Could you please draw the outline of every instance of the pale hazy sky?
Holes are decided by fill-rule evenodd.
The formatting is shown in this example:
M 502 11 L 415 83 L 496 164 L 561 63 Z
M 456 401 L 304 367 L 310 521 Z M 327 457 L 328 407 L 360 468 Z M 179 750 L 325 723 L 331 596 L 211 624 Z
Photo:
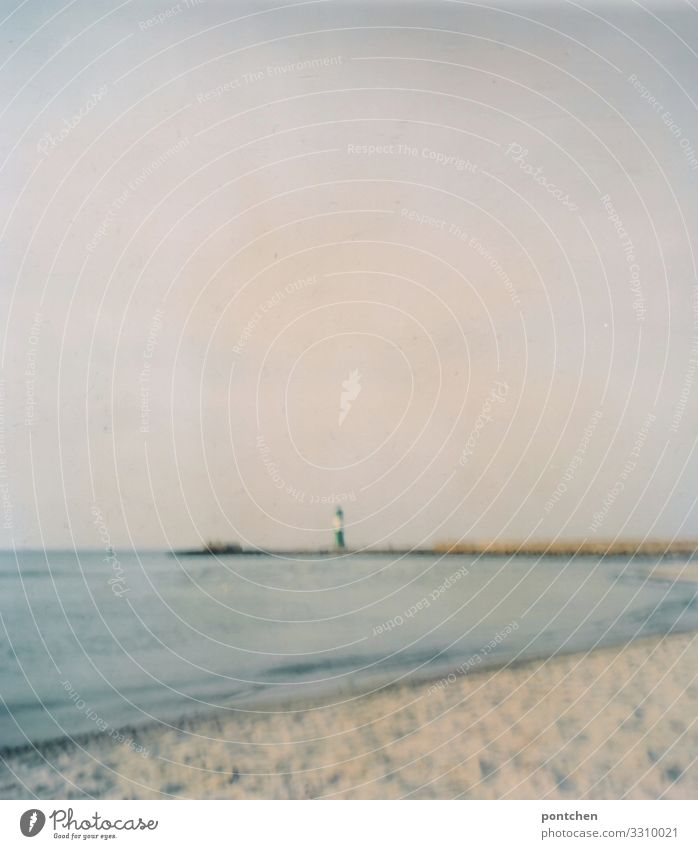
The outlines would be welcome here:
M 698 13 L 690 4 L 386 2 L 116 2 L 4 2 L 0 46 L 2 385 L 0 433 L 0 545 L 101 546 L 107 530 L 113 545 L 180 546 L 215 537 L 269 546 L 328 545 L 335 498 L 344 499 L 349 544 L 429 544 L 440 540 L 537 537 L 698 536 L 698 286 L 692 237 L 698 230 Z

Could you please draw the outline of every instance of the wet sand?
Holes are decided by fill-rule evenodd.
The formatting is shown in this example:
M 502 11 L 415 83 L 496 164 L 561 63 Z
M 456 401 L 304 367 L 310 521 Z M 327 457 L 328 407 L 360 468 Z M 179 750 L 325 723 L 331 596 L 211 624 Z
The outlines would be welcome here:
M 388 798 L 685 799 L 698 797 L 698 635 L 690 634 L 638 641 L 628 646 L 528 663 L 520 666 L 413 685 L 395 686 L 362 698 L 350 698 L 327 707 L 296 705 L 275 713 L 228 712 L 186 722 L 177 730 L 159 726 L 125 733 L 122 743 L 100 734 L 74 743 L 53 744 L 7 754 L 0 766 L 0 798 L 26 798 Z

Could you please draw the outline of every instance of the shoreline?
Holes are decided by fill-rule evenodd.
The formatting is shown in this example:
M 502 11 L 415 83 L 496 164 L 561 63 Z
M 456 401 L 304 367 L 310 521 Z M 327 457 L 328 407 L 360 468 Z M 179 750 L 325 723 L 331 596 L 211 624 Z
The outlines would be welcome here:
M 339 689 L 347 697 L 335 700 L 338 693 L 335 689 L 323 691 L 323 687 L 317 687 L 308 692 L 308 685 L 297 684 L 287 698 L 280 697 L 272 687 L 263 686 L 253 693 L 242 697 L 237 705 L 221 705 L 189 714 L 183 713 L 165 719 L 166 727 L 175 726 L 184 732 L 204 722 L 230 719 L 235 713 L 268 715 L 316 711 L 334 708 L 356 698 L 371 699 L 403 688 L 422 687 L 429 688 L 446 678 L 454 676 L 456 680 L 491 676 L 500 672 L 521 670 L 527 667 L 571 658 L 591 656 L 606 651 L 619 650 L 683 636 L 695 635 L 698 646 L 698 629 L 677 629 L 671 632 L 643 635 L 628 642 L 613 642 L 612 636 L 590 649 L 573 648 L 553 654 L 530 654 L 506 660 L 492 656 L 471 670 L 456 672 L 466 661 L 456 666 L 446 661 L 439 669 L 428 669 L 421 672 L 404 674 L 366 690 L 360 689 L 360 685 L 348 685 Z M 39 751 L 45 755 L 49 750 L 62 751 L 67 747 L 82 746 L 104 739 L 105 732 L 93 729 L 79 733 L 0 748 L 0 758 L 20 757 Z M 149 720 L 142 723 L 110 726 L 112 731 L 135 738 L 139 735 L 150 733 L 163 727 L 163 721 Z M 367 684 L 371 676 L 367 676 L 361 682 Z
M 629 798 L 652 798 L 660 792 L 671 798 L 692 798 L 698 791 L 698 764 L 684 764 L 691 751 L 698 751 L 698 729 L 689 727 L 698 709 L 696 676 L 697 632 L 641 638 L 626 645 L 610 646 L 543 659 L 530 659 L 456 676 L 389 684 L 364 697 L 349 693 L 331 704 L 311 704 L 299 694 L 274 712 L 207 712 L 182 719 L 179 730 L 152 724 L 121 729 L 146 750 L 144 755 L 101 734 L 90 733 L 4 752 L 0 796 L 23 799 L 21 785 L 6 772 L 9 768 L 40 798 L 305 798 L 325 796 L 336 798 L 449 798 L 462 792 L 476 798 L 517 798 L 517 786 L 538 795 L 541 782 L 550 798 L 576 798 L 582 786 L 607 786 L 604 770 L 628 785 Z M 550 733 L 557 741 L 546 766 L 543 753 Z M 585 753 L 573 781 L 572 757 L 580 747 Z M 655 776 L 644 789 L 629 786 L 645 773 Z M 542 762 L 545 779 L 535 779 Z M 634 766 L 630 772 L 622 762 L 630 758 Z M 601 744 L 586 753 L 590 740 Z M 447 679 L 445 686 L 434 689 L 435 682 Z

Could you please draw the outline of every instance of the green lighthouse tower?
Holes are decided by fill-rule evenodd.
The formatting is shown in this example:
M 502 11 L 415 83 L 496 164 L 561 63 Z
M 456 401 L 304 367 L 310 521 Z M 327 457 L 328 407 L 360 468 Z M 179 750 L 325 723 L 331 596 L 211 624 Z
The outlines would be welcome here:
M 338 550 L 345 550 L 344 525 L 344 514 L 341 506 L 338 506 L 335 512 L 334 520 L 335 536 L 335 545 Z

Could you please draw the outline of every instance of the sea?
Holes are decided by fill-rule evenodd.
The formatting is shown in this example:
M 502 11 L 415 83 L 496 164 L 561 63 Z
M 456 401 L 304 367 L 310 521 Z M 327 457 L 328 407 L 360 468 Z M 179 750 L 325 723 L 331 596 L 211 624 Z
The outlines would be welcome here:
M 331 703 L 401 682 L 428 679 L 445 682 L 448 676 L 629 642 L 646 636 L 698 629 L 698 601 L 695 582 L 664 578 L 666 559 L 643 557 L 561 557 L 407 554 L 288 555 L 178 556 L 162 552 L 23 551 L 0 553 L 0 751 L 112 729 L 133 728 L 157 722 L 176 727 L 193 717 L 217 711 L 272 710 L 294 703 Z M 681 572 L 682 558 L 670 560 L 672 574 Z

